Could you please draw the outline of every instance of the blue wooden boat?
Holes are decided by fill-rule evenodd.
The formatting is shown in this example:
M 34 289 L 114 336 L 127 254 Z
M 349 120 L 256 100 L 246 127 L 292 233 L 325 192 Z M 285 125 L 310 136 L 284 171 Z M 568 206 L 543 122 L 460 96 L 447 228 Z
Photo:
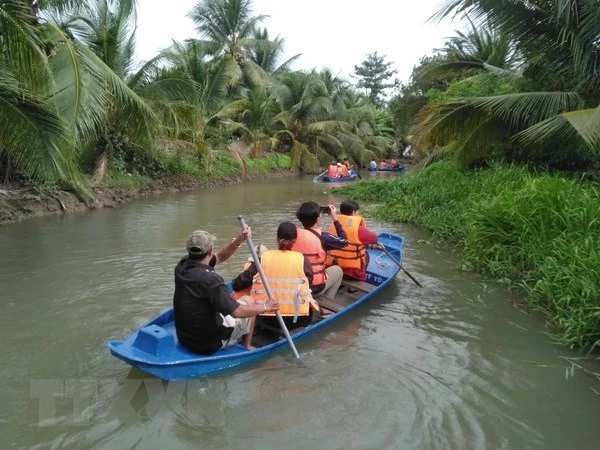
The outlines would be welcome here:
M 404 170 L 405 170 L 406 166 L 405 164 L 402 164 L 396 167 L 388 167 L 384 169 L 377 168 L 373 168 L 369 167 L 368 170 L 372 172 L 400 172 Z
M 329 177 L 328 175 L 324 175 L 320 178 L 322 182 L 331 183 L 342 183 L 355 181 L 359 179 L 360 178 L 357 172 L 351 171 L 348 177 L 337 178 Z
M 173 309 L 168 309 L 123 341 L 111 341 L 106 344 L 114 356 L 139 369 L 168 381 L 183 380 L 203 376 L 249 363 L 266 357 L 276 351 L 289 350 L 287 341 L 281 334 L 279 329 L 263 325 L 257 320 L 252 342 L 257 348 L 252 351 L 238 344 L 220 350 L 209 356 L 196 354 L 186 349 L 178 343 L 175 330 Z M 400 269 L 387 254 L 377 249 L 369 249 L 370 258 L 366 281 L 344 280 L 340 289 L 333 300 L 319 299 L 319 303 L 323 309 L 331 311 L 330 316 L 320 317 L 316 315 L 310 325 L 290 330 L 291 337 L 295 341 L 326 327 L 341 316 L 373 298 L 391 283 Z M 404 239 L 399 236 L 387 233 L 380 233 L 379 240 L 396 260 L 402 262 Z

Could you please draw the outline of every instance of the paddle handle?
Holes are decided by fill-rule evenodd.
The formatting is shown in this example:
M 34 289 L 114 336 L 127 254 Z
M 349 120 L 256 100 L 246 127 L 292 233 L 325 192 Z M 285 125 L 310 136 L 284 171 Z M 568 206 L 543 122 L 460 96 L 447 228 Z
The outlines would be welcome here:
M 396 263 L 401 270 L 414 282 L 420 287 L 423 287 L 414 277 L 413 275 L 409 273 L 395 257 L 381 244 L 379 244 L 379 248 L 395 263 Z
M 258 256 L 250 236 L 246 236 L 245 239 L 249 247 L 250 252 L 258 271 L 268 297 L 271 301 L 274 298 L 263 270 Z M 300 357 L 292 340 L 288 330 L 279 311 L 276 311 L 276 317 L 283 333 L 290 346 L 295 357 L 299 359 Z M 247 226 L 242 215 L 238 215 L 238 219 L 243 230 L 247 229 Z

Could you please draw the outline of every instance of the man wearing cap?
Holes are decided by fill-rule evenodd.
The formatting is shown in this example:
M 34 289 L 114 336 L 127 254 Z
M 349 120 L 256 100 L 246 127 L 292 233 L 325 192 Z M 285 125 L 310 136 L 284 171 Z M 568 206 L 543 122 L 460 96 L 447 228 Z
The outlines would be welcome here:
M 173 301 L 177 338 L 182 345 L 196 353 L 209 355 L 220 349 L 235 344 L 241 337 L 243 345 L 250 348 L 255 315 L 267 311 L 277 311 L 279 306 L 276 300 L 256 305 L 248 298 L 234 299 L 225 285 L 222 277 L 215 272 L 214 266 L 228 259 L 242 243 L 249 231 L 242 232 L 220 251 L 215 254 L 213 247 L 216 237 L 205 231 L 197 230 L 188 237 L 186 244 L 187 255 L 180 260 L 175 269 L 175 289 Z

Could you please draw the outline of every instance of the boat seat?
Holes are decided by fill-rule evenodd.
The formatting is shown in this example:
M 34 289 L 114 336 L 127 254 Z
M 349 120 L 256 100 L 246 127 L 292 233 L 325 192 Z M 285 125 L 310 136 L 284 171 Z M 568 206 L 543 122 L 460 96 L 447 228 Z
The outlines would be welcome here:
M 366 292 L 370 292 L 374 290 L 375 286 L 364 281 L 356 280 L 348 278 L 344 278 L 342 281 L 342 286 L 346 286 L 353 289 L 357 289 Z
M 132 346 L 151 355 L 159 357 L 162 352 L 168 352 L 173 346 L 174 340 L 174 336 L 163 328 L 155 324 L 143 327 L 139 331 Z
M 325 297 L 321 297 L 316 299 L 320 307 L 326 308 L 326 309 L 334 312 L 338 312 L 346 307 L 347 303 L 342 299 L 338 298 L 330 299 Z

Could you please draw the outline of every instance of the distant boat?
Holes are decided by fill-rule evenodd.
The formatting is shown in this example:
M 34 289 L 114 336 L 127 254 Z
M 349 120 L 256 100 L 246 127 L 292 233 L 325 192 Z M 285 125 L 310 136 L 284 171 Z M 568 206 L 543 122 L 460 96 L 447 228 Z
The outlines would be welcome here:
M 255 328 L 252 343 L 257 349 L 250 350 L 239 344 L 228 347 L 208 356 L 196 354 L 186 349 L 178 343 L 175 330 L 173 309 L 169 309 L 152 320 L 123 341 L 109 341 L 107 345 L 112 355 L 139 369 L 168 381 L 181 380 L 208 375 L 264 358 L 276 351 L 280 351 L 288 345 L 280 330 L 260 323 L 260 317 Z M 367 281 L 343 280 L 342 285 L 333 300 L 318 299 L 320 306 L 330 311 L 331 315 L 324 317 L 315 317 L 310 325 L 290 330 L 291 337 L 295 341 L 331 324 L 333 321 L 379 294 L 391 283 L 401 269 L 384 251 L 377 249 L 369 249 L 370 261 L 367 267 Z M 402 264 L 404 239 L 400 236 L 387 233 L 380 233 L 378 241 Z
M 359 176 L 355 173 L 347 177 L 336 178 L 325 175 L 322 177 L 321 181 L 325 183 L 339 183 L 355 181 L 359 179 Z
M 382 169 L 380 168 L 373 168 L 369 167 L 368 170 L 373 172 L 377 171 L 384 172 L 400 172 L 404 170 L 405 170 L 406 166 L 405 164 L 402 164 L 396 167 L 387 167 Z

